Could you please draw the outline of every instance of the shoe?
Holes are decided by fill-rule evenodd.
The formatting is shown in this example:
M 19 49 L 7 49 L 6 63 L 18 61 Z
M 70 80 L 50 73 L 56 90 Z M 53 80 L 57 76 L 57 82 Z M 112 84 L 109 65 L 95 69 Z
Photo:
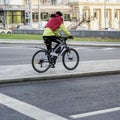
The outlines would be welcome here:
M 51 68 L 55 68 L 55 65 L 53 64 L 51 64 Z
M 58 57 L 57 56 L 59 55 L 57 53 L 53 52 L 51 52 L 50 55 Z

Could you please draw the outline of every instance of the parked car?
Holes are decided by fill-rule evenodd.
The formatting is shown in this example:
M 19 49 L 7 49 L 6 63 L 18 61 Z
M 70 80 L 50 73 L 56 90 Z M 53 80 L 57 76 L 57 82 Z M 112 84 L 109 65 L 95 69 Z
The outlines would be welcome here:
M 0 29 L 0 34 L 12 34 L 12 30 L 1 28 Z
M 0 34 L 5 34 L 5 30 L 0 28 Z
M 117 29 L 113 28 L 103 28 L 99 30 L 111 31 L 119 31 Z
M 23 29 L 27 30 L 32 29 L 29 25 L 19 25 L 18 24 L 17 29 L 22 30 Z

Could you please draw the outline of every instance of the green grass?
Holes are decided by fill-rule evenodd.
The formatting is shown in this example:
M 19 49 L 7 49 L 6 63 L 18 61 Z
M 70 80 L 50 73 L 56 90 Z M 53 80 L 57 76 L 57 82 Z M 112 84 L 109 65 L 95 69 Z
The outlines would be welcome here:
M 15 40 L 13 39 L 18 40 L 16 39 L 21 40 L 41 40 L 42 39 L 42 35 L 30 34 L 1 34 L 0 37 L 0 39 L 9 39 L 7 40 L 11 39 Z
M 12 40 L 16 39 L 14 40 L 42 40 L 42 38 L 43 40 L 42 35 L 34 34 L 0 34 L 0 39 L 5 39 Z M 88 37 L 90 38 L 86 37 L 74 37 L 74 40 L 81 41 L 90 41 L 105 42 L 120 42 L 120 38 L 118 39 L 104 38 L 94 38 Z

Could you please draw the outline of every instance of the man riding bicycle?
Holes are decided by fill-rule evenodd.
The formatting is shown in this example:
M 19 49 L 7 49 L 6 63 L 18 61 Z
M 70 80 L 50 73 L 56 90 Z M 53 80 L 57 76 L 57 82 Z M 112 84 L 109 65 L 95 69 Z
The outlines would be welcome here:
M 46 45 L 48 51 L 51 51 L 52 46 L 52 42 L 53 42 L 57 43 L 53 49 L 54 50 L 56 49 L 54 48 L 58 48 L 57 47 L 61 42 L 60 38 L 59 40 L 60 33 L 59 35 L 59 30 L 62 30 L 65 34 L 65 35 L 69 37 L 67 38 L 73 39 L 73 36 L 71 34 L 64 25 L 63 22 L 62 14 L 63 15 L 60 11 L 57 11 L 54 15 L 53 13 L 51 17 L 45 26 L 43 34 L 43 38 Z M 55 57 L 55 53 L 57 56 L 57 51 L 54 51 L 55 52 L 54 55 Z
M 62 59 L 62 62 L 65 68 L 69 70 L 73 70 L 78 66 L 79 62 L 79 56 L 78 52 L 74 49 L 67 46 L 66 41 L 68 38 L 73 39 L 73 37 L 69 31 L 66 28 L 63 23 L 62 13 L 59 11 L 57 11 L 54 15 L 53 13 L 51 17 L 45 26 L 43 34 L 43 38 L 47 48 L 47 51 L 46 49 L 42 49 L 38 51 L 33 55 L 32 60 L 32 65 L 35 70 L 40 73 L 42 73 L 46 71 L 50 68 L 52 68 L 56 67 L 54 66 L 59 55 L 61 55 Z M 62 30 L 65 34 L 68 37 L 60 37 L 59 32 L 59 30 Z M 57 43 L 54 48 L 53 50 L 52 47 L 52 42 L 53 42 Z M 56 54 L 56 56 L 52 54 L 51 55 L 52 51 Z M 60 50 L 58 49 L 61 48 Z

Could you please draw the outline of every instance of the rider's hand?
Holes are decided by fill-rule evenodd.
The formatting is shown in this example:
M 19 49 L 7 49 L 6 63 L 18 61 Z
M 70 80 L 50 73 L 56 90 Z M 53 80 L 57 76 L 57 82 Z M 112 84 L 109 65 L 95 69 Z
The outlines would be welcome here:
M 73 36 L 71 35 L 68 36 L 69 39 L 73 39 Z

